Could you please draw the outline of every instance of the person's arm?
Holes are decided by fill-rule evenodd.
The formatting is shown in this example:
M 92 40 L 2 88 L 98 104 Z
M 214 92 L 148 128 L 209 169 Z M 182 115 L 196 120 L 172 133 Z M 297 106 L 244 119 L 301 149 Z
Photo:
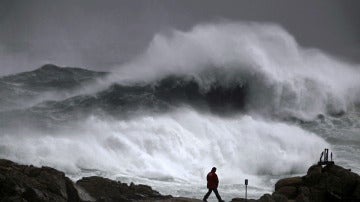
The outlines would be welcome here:
M 218 177 L 215 173 L 215 182 L 217 188 L 219 183 Z

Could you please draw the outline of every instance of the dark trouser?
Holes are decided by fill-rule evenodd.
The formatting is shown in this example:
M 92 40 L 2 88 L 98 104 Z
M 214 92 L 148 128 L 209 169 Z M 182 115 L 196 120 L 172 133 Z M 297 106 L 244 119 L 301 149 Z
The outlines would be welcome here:
M 219 201 L 223 201 L 222 200 L 217 190 L 217 188 L 213 188 L 215 189 L 208 189 L 208 191 L 205 195 L 203 199 L 205 202 L 209 196 L 213 190 L 216 196 Z

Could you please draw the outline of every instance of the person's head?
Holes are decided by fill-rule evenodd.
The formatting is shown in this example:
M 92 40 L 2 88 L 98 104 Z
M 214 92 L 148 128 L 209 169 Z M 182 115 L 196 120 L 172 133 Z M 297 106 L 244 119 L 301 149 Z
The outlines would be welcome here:
M 211 172 L 216 172 L 216 167 L 213 167 L 211 170 Z

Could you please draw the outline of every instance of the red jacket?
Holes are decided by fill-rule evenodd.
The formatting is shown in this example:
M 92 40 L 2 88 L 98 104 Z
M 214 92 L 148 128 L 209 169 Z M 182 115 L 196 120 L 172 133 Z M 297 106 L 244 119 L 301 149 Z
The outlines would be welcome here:
M 207 188 L 210 189 L 216 189 L 218 187 L 219 181 L 217 176 L 215 172 L 209 172 L 207 176 Z

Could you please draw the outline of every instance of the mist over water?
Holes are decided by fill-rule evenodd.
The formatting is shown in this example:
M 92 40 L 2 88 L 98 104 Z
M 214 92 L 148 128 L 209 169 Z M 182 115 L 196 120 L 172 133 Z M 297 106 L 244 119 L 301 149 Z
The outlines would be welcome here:
M 93 83 L 83 83 L 81 79 L 76 79 L 76 88 L 65 94 L 64 98 L 44 96 L 44 92 L 56 94 L 60 89 L 42 89 L 35 95 L 34 104 L 20 108 L 1 109 L 0 158 L 7 158 L 21 163 L 51 166 L 63 170 L 74 179 L 93 174 L 100 175 L 127 182 L 147 183 L 165 194 L 202 197 L 205 192 L 205 176 L 213 166 L 217 166 L 221 184 L 220 191 L 226 200 L 236 196 L 244 189 L 241 185 L 245 177 L 251 182 L 250 196 L 257 197 L 265 192 L 271 192 L 274 183 L 279 178 L 290 175 L 302 175 L 310 165 L 317 162 L 322 150 L 326 147 L 334 151 L 334 160 L 359 172 L 360 160 L 356 155 L 359 151 L 360 118 L 359 114 L 360 82 L 360 65 L 350 64 L 327 55 L 318 50 L 302 48 L 288 32 L 276 24 L 226 22 L 197 25 L 187 32 L 173 31 L 156 35 L 142 55 L 124 65 L 118 67 L 99 82 L 93 74 Z M 33 92 L 33 83 L 19 83 L 19 77 L 15 75 L 10 79 L 1 78 L 3 94 L 26 87 L 27 92 Z M 36 75 L 40 72 L 64 71 L 64 68 L 46 66 L 28 75 Z M 90 74 L 73 69 L 69 76 Z M 20 93 L 14 94 L 20 98 L 25 95 Z M 23 126 L 19 132 L 19 123 Z M 26 79 L 33 79 L 25 74 Z

